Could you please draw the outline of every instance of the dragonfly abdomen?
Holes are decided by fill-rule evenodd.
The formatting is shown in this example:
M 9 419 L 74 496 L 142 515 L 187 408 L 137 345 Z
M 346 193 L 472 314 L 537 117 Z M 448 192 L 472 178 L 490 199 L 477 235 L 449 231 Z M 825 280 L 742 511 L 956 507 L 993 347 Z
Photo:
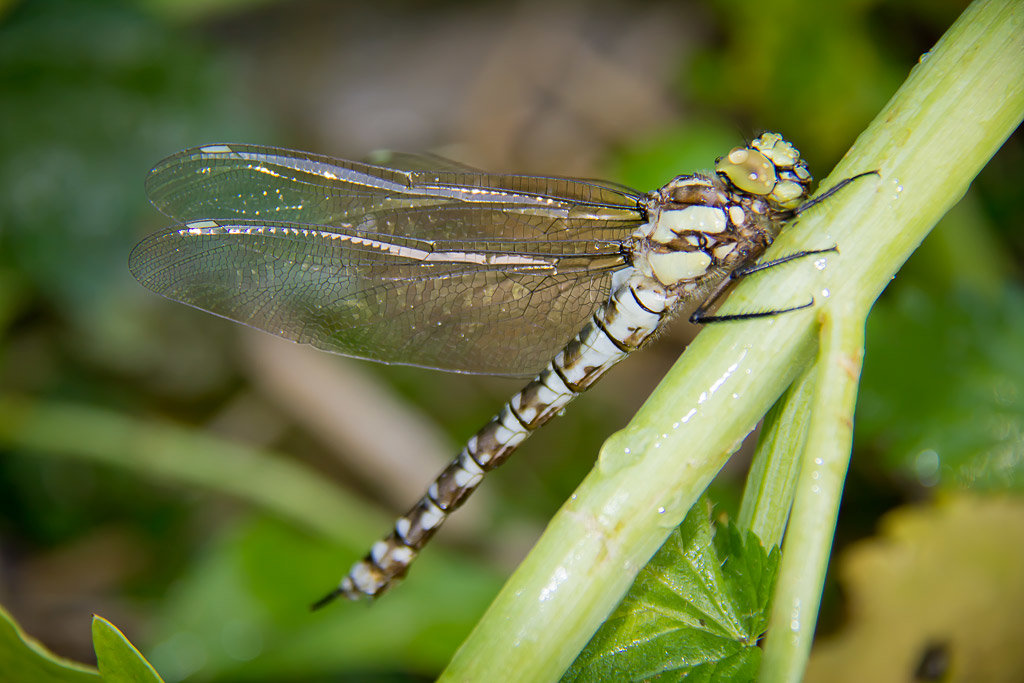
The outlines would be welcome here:
M 459 507 L 480 484 L 485 473 L 501 465 L 532 432 L 547 422 L 609 369 L 638 348 L 657 330 L 671 309 L 675 298 L 663 288 L 652 285 L 646 277 L 634 272 L 595 313 L 591 320 L 537 376 L 507 402 L 496 416 L 473 436 L 461 452 L 435 480 L 426 493 L 407 514 L 399 518 L 390 534 L 376 543 L 368 554 L 354 565 L 335 591 L 322 602 L 340 594 L 352 600 L 380 595 L 405 574 L 417 554 L 452 512 Z

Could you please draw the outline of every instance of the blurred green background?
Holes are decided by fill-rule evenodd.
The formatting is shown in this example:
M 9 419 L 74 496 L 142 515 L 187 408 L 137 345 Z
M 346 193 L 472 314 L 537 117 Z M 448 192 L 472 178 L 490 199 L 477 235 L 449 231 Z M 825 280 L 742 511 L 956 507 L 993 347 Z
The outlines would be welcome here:
M 59 654 L 91 662 L 90 616 L 97 612 L 124 630 L 167 680 L 405 680 L 435 676 L 551 515 L 588 470 L 602 441 L 636 409 L 695 330 L 684 323 L 611 375 L 522 449 L 439 537 L 402 586 L 373 606 L 337 605 L 311 615 L 307 609 L 412 501 L 467 437 L 519 386 L 513 382 L 356 362 L 290 345 L 159 298 L 134 283 L 125 266 L 132 245 L 166 222 L 145 200 L 142 183 L 149 166 L 182 147 L 214 142 L 256 142 L 358 159 L 375 150 L 434 151 L 483 168 L 607 178 L 648 191 L 681 172 L 707 167 L 724 151 L 766 129 L 784 132 L 823 177 L 967 3 L 884 0 L 656 2 L 375 2 L 220 0 L 216 2 L 0 1 L 0 598 L 28 632 Z M 1024 519 L 1015 499 L 1024 488 L 1024 236 L 1021 197 L 1024 150 L 1018 133 L 1010 140 L 884 295 L 872 315 L 853 462 L 840 521 L 838 549 L 871 535 L 886 511 L 968 497 L 1011 501 L 985 532 L 998 547 L 1006 526 Z M 743 450 L 717 481 L 712 494 L 724 515 L 734 510 L 748 461 Z M 827 596 L 821 630 L 840 638 L 852 610 L 834 581 Z

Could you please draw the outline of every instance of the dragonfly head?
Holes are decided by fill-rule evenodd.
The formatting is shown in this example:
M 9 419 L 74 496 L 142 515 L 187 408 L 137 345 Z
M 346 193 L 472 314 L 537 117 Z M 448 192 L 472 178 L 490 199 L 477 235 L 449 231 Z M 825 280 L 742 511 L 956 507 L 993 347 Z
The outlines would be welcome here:
M 776 133 L 765 133 L 745 147 L 737 147 L 716 161 L 716 172 L 739 191 L 762 197 L 778 210 L 794 210 L 807 199 L 812 177 L 798 150 Z

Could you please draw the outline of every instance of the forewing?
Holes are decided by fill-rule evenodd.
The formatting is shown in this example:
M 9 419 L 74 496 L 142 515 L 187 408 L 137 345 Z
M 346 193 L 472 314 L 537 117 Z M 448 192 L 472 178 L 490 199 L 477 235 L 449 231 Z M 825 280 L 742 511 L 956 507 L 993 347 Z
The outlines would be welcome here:
M 525 376 L 538 371 L 579 329 L 609 293 L 612 273 L 625 265 L 619 244 L 640 222 L 636 212 L 589 207 L 569 209 L 459 203 L 380 210 L 332 226 L 263 221 L 198 220 L 147 237 L 131 252 L 130 270 L 141 283 L 160 294 L 210 312 L 303 343 L 350 356 L 462 372 Z
M 149 172 L 146 182 L 147 195 L 160 212 L 182 223 L 200 219 L 238 219 L 330 225 L 353 220 L 366 213 L 399 208 L 446 204 L 504 204 L 545 209 L 556 207 L 566 210 L 583 203 L 593 207 L 636 209 L 638 193 L 618 185 L 569 178 L 482 173 L 435 156 L 393 155 L 396 168 L 338 159 L 289 150 L 252 145 L 220 144 L 187 149 L 163 160 Z

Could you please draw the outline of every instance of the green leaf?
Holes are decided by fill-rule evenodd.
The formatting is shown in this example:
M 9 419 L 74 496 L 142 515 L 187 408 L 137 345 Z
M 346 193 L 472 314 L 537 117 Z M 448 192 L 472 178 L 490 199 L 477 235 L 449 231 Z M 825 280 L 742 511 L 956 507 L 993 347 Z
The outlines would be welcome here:
M 857 438 L 862 445 L 871 443 L 887 465 L 928 486 L 1024 491 L 1024 353 L 1024 291 L 1007 287 L 994 298 L 971 292 L 957 292 L 939 298 L 926 289 L 902 287 L 876 306 L 869 323 L 863 386 L 858 409 Z
M 99 673 L 93 668 L 59 657 L 48 651 L 45 647 L 22 631 L 10 614 L 0 607 L 0 681 L 23 681 L 35 683 L 96 683 L 102 680 Z
M 751 532 L 743 533 L 733 524 L 717 529 L 708 518 L 707 506 L 698 503 L 638 577 L 636 583 L 610 619 L 600 629 L 565 676 L 566 681 L 601 680 L 676 680 L 683 675 L 689 680 L 724 681 L 754 680 L 761 655 L 756 641 L 766 628 L 771 591 L 780 556 L 777 548 L 768 554 Z
M 92 626 L 93 642 L 99 669 L 105 683 L 141 683 L 150 682 L 163 683 L 163 680 L 135 647 L 113 624 L 99 616 L 94 615 Z

